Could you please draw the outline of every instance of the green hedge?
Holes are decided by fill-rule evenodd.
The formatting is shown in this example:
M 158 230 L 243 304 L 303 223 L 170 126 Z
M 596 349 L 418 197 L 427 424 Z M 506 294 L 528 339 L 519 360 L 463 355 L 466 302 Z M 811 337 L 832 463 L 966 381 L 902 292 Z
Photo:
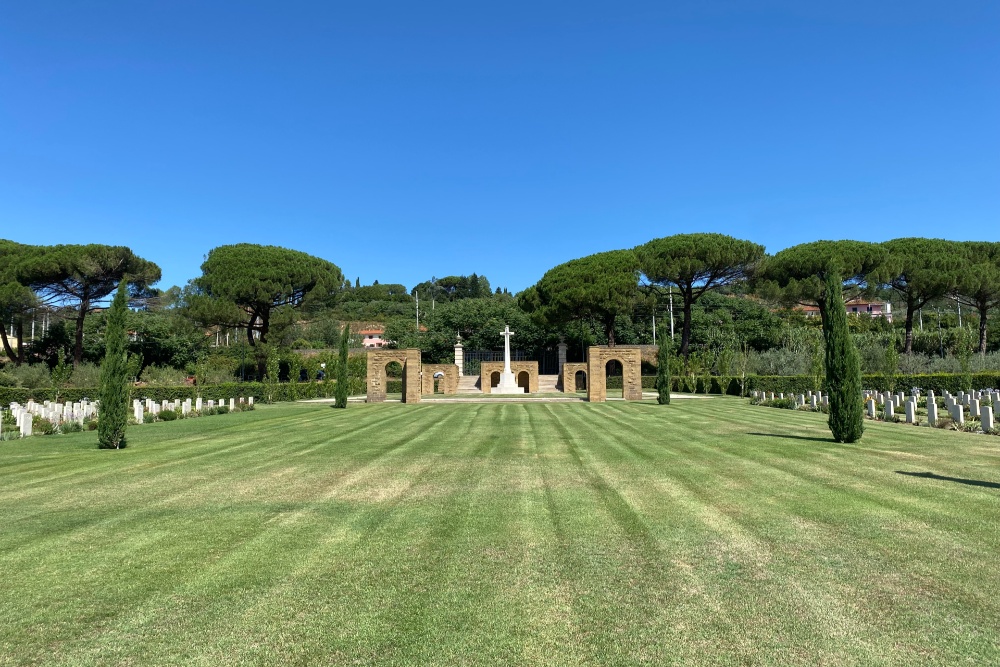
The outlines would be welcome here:
M 952 393 L 965 389 L 962 374 L 923 374 L 897 377 L 891 390 L 908 392 L 914 385 L 925 391 L 932 390 L 939 394 L 946 390 Z M 745 387 L 747 392 L 755 390 L 797 394 L 816 389 L 812 376 L 754 376 L 747 376 Z M 262 382 L 245 382 L 203 386 L 200 390 L 202 398 L 216 400 L 253 396 L 257 402 L 266 403 L 268 387 Z M 274 386 L 274 402 L 304 399 L 333 397 L 335 381 L 303 383 L 282 383 Z M 196 397 L 199 391 L 193 386 L 176 387 L 134 387 L 131 394 L 132 399 L 179 400 Z M 0 387 L 0 405 L 6 406 L 13 402 L 25 404 L 32 399 L 38 402 L 55 399 L 56 393 L 50 388 L 35 389 Z M 740 393 L 739 381 L 735 378 L 711 376 L 708 393 L 736 395 Z M 704 393 L 704 379 L 675 376 L 672 380 L 672 391 L 680 393 Z M 76 402 L 85 398 L 96 400 L 98 393 L 96 388 L 88 389 L 71 388 L 58 391 L 61 402 Z M 989 388 L 1000 388 L 1000 373 L 972 373 L 972 387 L 976 389 Z M 881 375 L 864 375 L 863 388 L 885 391 L 885 378 Z M 351 395 L 363 394 L 365 390 L 363 379 L 351 378 Z M 402 380 L 387 380 L 386 389 L 388 393 L 402 393 Z M 655 375 L 642 376 L 643 390 L 655 390 Z M 622 389 L 622 377 L 608 377 L 607 389 Z
M 939 395 L 946 390 L 953 393 L 969 388 L 964 386 L 962 374 L 935 374 L 901 375 L 896 377 L 892 387 L 886 387 L 886 379 L 884 375 L 871 374 L 862 376 L 864 389 L 900 391 L 908 393 L 912 387 L 918 387 L 924 391 L 933 390 Z M 816 387 L 812 376 L 763 376 L 751 375 L 746 378 L 745 389 L 748 393 L 754 390 L 798 394 L 825 387 Z M 738 378 L 723 378 L 712 376 L 708 393 L 738 395 L 740 391 Z M 673 377 L 671 391 L 704 393 L 704 378 Z M 973 389 L 1000 388 L 1000 372 L 971 374 L 971 385 Z M 608 378 L 608 388 L 621 388 L 621 378 Z M 643 376 L 643 388 L 652 388 L 655 376 Z M 726 384 L 725 392 L 721 387 Z M 617 382 L 612 386 L 612 380 Z

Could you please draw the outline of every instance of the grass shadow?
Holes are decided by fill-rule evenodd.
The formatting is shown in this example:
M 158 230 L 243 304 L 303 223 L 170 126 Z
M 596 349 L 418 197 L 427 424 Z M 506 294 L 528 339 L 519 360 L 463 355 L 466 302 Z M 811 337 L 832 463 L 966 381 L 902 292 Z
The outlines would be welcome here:
M 791 439 L 817 442 L 830 443 L 836 442 L 831 438 L 824 438 L 783 434 L 748 432 L 747 435 L 754 436 L 769 437 Z
M 896 470 L 896 474 L 937 480 L 954 482 L 967 485 L 989 488 L 1000 489 L 1000 483 L 980 480 L 975 480 L 945 476 L 929 472 L 918 472 L 902 471 Z

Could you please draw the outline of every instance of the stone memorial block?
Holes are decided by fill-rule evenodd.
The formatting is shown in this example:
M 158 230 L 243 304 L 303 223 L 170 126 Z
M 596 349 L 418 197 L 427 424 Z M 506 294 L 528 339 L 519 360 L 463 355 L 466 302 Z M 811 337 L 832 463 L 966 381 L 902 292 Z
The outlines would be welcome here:
M 811 409 L 816 410 L 818 406 L 818 401 L 816 396 L 811 394 L 810 399 L 810 405 Z
M 884 406 L 883 417 L 885 421 L 894 421 L 894 403 L 891 399 L 886 401 Z
M 229 402 L 229 406 L 228 406 L 230 411 L 234 411 L 235 409 L 235 399 L 230 397 Z
M 877 418 L 876 417 L 876 404 L 873 399 L 869 399 L 866 404 L 868 416 L 873 419 Z
M 916 401 L 907 401 L 905 404 L 905 417 L 906 423 L 911 424 L 916 423 Z
M 980 403 L 978 399 L 972 398 L 969 402 L 968 406 L 970 419 L 978 419 L 980 411 Z
M 248 404 L 252 406 L 253 404 L 254 406 L 254 398 L 255 397 L 252 396 L 248 397 Z
M 199 412 L 201 412 L 203 408 L 203 400 L 200 396 L 196 398 L 195 405 L 195 410 Z
M 927 417 L 928 425 L 932 427 L 936 425 L 937 419 L 937 408 L 936 403 L 930 402 L 927 405 Z

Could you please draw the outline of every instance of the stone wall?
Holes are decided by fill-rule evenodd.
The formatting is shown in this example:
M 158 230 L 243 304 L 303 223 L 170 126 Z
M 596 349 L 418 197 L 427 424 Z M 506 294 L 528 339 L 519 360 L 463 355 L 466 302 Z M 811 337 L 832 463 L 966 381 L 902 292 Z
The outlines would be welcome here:
M 588 365 L 585 363 L 570 363 L 563 363 L 561 375 L 561 387 L 563 392 L 568 393 L 573 393 L 576 391 L 575 376 L 578 371 L 582 371 L 588 375 L 588 381 L 586 385 L 589 388 L 589 381 Z
M 419 403 L 421 394 L 421 353 L 419 349 L 411 349 L 397 350 L 381 348 L 368 349 L 367 356 L 367 402 L 384 402 L 386 398 L 386 379 L 385 369 L 388 364 L 395 361 L 401 364 L 403 371 L 403 382 L 402 403 Z
M 519 378 L 522 372 L 528 372 L 528 393 L 537 393 L 539 384 L 538 361 L 512 361 L 510 364 L 511 370 L 515 378 Z M 504 362 L 482 362 L 480 372 L 480 385 L 484 394 L 489 394 L 492 390 L 492 386 L 490 377 L 492 373 L 502 373 L 504 366 Z
M 623 396 L 625 400 L 642 400 L 641 371 L 642 350 L 637 346 L 617 346 L 613 348 L 602 346 L 600 347 L 590 347 L 588 351 L 588 401 L 593 402 L 603 402 L 607 400 L 606 376 L 606 364 L 612 360 L 617 360 L 623 367 Z
M 457 394 L 459 379 L 459 368 L 454 364 L 424 364 L 421 371 L 422 383 L 422 394 L 434 394 L 434 375 L 440 372 L 445 374 L 439 380 L 439 386 L 444 394 Z

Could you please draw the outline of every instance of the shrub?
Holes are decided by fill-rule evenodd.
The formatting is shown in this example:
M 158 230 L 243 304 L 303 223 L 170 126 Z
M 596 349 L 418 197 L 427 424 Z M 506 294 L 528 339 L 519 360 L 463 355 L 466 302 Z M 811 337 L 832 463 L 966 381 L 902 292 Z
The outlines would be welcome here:
M 220 405 L 215 408 L 215 414 L 226 414 L 230 411 L 227 405 Z
M 665 341 L 660 344 L 657 355 L 657 373 L 656 378 L 657 402 L 662 405 L 670 404 L 671 400 L 670 350 L 668 342 Z
M 151 365 L 146 367 L 142 372 L 140 377 L 140 381 L 145 383 L 149 386 L 160 387 L 173 387 L 186 386 L 186 383 L 188 375 L 185 371 L 167 367 Z
M 161 420 L 166 422 L 169 421 L 173 421 L 178 419 L 178 415 L 177 411 L 171 410 L 163 410 L 156 416 Z
M 51 386 L 49 367 L 43 364 L 24 365 L 13 367 L 8 367 L 5 371 L 16 378 L 20 387 L 31 389 L 47 388 Z
M 61 433 L 72 433 L 79 432 L 83 431 L 83 426 L 79 423 L 75 421 L 67 421 L 60 425 L 59 429 Z
M 105 336 L 105 355 L 101 369 L 99 398 L 100 408 L 98 415 L 98 439 L 100 448 L 119 449 L 126 446 L 125 431 L 128 424 L 128 409 L 130 381 L 128 375 L 127 350 L 127 325 L 128 307 L 127 282 L 123 279 L 120 283 L 108 314 Z
M 94 387 L 99 385 L 100 369 L 96 364 L 86 362 L 82 362 L 72 373 L 69 380 L 70 385 L 74 387 Z
M 349 389 L 348 385 L 349 377 L 348 361 L 349 361 L 349 326 L 345 323 L 341 336 L 337 369 L 335 393 L 335 408 L 346 408 Z
M 49 420 L 35 414 L 32 419 L 32 434 L 49 435 L 57 432 L 56 426 Z
M 0 386 L 7 387 L 16 387 L 18 384 L 18 379 L 13 375 L 6 372 L 0 371 Z
M 828 270 L 825 280 L 825 303 L 826 315 L 823 322 L 825 345 L 826 386 L 829 396 L 830 411 L 828 423 L 836 442 L 852 443 L 860 440 L 864 429 L 862 404 L 860 398 L 862 391 L 859 357 L 849 330 L 842 292 L 844 283 L 837 271 Z

